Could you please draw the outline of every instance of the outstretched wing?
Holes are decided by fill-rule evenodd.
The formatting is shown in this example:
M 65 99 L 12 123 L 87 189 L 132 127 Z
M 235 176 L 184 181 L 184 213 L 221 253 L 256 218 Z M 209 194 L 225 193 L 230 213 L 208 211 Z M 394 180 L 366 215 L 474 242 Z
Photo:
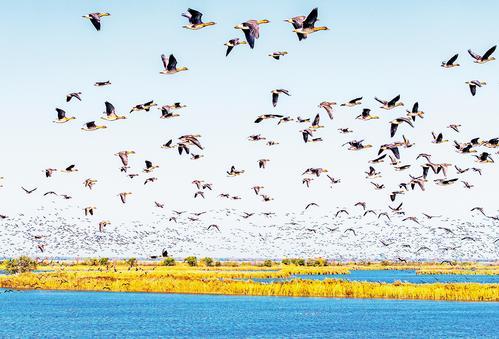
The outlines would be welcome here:
M 456 54 L 448 60 L 446 64 L 447 65 L 451 65 L 457 60 L 458 56 L 458 54 Z
M 166 67 L 167 70 L 171 71 L 176 69 L 177 61 L 173 54 L 172 53 L 169 57 L 167 66 Z
M 90 20 L 93 25 L 97 31 L 100 31 L 101 25 L 100 21 L 100 17 L 95 13 L 91 13 L 93 14 L 89 14 L 90 18 Z
M 106 101 L 105 103 L 106 109 L 106 113 L 108 116 L 111 115 L 115 114 L 115 108 L 111 103 Z
M 479 60 L 481 57 L 475 53 L 470 49 L 469 48 L 468 52 L 471 56 L 472 57 L 477 60 Z
M 202 23 L 202 21 L 201 19 L 203 14 L 200 12 L 196 10 L 190 8 L 186 11 L 188 11 L 190 15 L 189 22 L 194 25 L 197 25 Z
M 318 8 L 314 8 L 309 14 L 303 22 L 303 27 L 304 29 L 309 28 L 313 28 L 317 20 L 318 12 Z
M 56 109 L 58 115 L 58 119 L 60 120 L 65 118 L 65 116 L 66 112 L 64 110 L 57 108 Z
M 490 49 L 486 51 L 484 55 L 481 57 L 484 59 L 488 59 L 496 49 L 496 45 L 494 45 L 494 46 L 490 48 Z
M 396 102 L 400 100 L 400 95 L 397 95 L 397 96 L 393 98 L 393 99 L 388 102 L 388 106 L 392 106 L 396 104 Z

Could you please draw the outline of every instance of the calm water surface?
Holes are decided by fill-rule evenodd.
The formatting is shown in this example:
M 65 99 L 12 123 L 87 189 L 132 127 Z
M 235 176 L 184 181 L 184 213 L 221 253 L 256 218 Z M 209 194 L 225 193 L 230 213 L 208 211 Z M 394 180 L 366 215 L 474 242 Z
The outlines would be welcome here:
M 480 303 L 351 299 L 219 296 L 92 292 L 30 291 L 4 293 L 0 289 L 0 337 L 68 337 L 131 337 L 135 336 L 154 337 L 190 337 L 197 338 L 220 337 L 230 338 L 239 337 L 270 338 L 296 337 L 305 338 L 378 338 L 382 337 L 401 338 L 460 337 L 495 338 L 499 327 L 499 303 Z

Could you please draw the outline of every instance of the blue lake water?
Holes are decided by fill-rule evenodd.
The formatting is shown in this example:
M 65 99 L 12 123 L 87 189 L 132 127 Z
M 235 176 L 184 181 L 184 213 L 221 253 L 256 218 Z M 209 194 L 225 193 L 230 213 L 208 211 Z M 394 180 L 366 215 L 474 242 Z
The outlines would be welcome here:
M 428 275 L 417 275 L 415 270 L 352 270 L 350 274 L 344 275 L 294 275 L 290 278 L 277 279 L 273 278 L 252 279 L 255 281 L 267 282 L 276 281 L 283 281 L 290 280 L 294 278 L 318 280 L 329 279 L 340 279 L 354 281 L 363 281 L 384 282 L 391 283 L 398 280 L 414 283 L 431 283 L 440 282 L 444 283 L 465 282 L 490 283 L 499 283 L 499 275 L 454 275 L 450 274 Z
M 337 337 L 344 338 L 405 338 L 456 337 L 495 338 L 499 327 L 499 303 L 484 303 L 356 299 L 220 296 L 129 293 L 43 291 L 27 291 L 4 293 L 0 290 L 0 337 L 133 337 L 137 336 L 150 337 L 200 338 L 219 337 L 230 338 L 239 337 L 272 338 L 280 337 L 325 338 Z

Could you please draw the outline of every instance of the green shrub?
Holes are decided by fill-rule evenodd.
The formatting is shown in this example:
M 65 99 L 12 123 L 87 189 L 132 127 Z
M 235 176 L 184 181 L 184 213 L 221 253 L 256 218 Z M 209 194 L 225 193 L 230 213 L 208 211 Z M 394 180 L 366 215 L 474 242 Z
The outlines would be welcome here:
M 213 266 L 214 262 L 213 258 L 209 257 L 205 257 L 200 260 L 206 265 L 204 266 L 207 266 L 209 267 Z
M 130 258 L 126 260 L 125 259 L 125 263 L 129 266 L 130 269 L 137 265 L 137 259 L 132 257 L 133 258 Z
M 284 259 L 280 262 L 285 265 L 290 265 L 291 263 L 290 259 Z
M 171 257 L 168 257 L 163 260 L 162 265 L 167 266 L 175 266 L 176 264 L 176 263 L 175 259 Z
M 272 260 L 267 259 L 267 260 L 264 261 L 263 266 L 268 267 L 272 267 L 273 263 Z
M 193 256 L 189 256 L 185 258 L 184 257 L 184 262 L 188 264 L 188 265 L 192 267 L 197 266 L 198 262 L 197 264 L 197 257 Z
M 11 259 L 7 260 L 6 265 L 6 271 L 10 274 L 12 274 L 30 272 L 36 269 L 37 265 L 36 261 L 26 256 L 22 256 L 17 259 Z
M 99 260 L 99 264 L 102 266 L 107 266 L 109 263 L 109 258 L 100 258 Z

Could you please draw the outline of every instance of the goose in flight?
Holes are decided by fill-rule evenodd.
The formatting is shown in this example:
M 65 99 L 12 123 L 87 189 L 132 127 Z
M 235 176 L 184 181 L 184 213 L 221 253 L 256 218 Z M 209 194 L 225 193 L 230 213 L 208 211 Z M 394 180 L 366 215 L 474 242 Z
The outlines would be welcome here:
M 396 107 L 403 106 L 404 104 L 398 100 L 400 100 L 400 95 L 397 95 L 397 96 L 390 100 L 391 101 L 382 100 L 376 97 L 374 99 L 383 105 L 379 107 L 386 110 L 390 110 Z
M 271 160 L 269 159 L 262 159 L 258 160 L 258 162 L 259 168 L 264 169 L 266 168 L 266 164 Z
M 273 57 L 272 58 L 275 60 L 280 60 L 281 57 L 286 55 L 289 53 L 286 51 L 275 51 L 277 52 L 273 52 L 267 56 Z
M 481 56 L 475 53 L 470 49 L 469 48 L 468 52 L 474 60 L 475 63 L 482 64 L 495 60 L 495 58 L 491 56 L 494 52 L 496 49 L 496 44 L 489 49 Z
M 152 100 L 142 104 L 138 104 L 131 108 L 130 113 L 143 110 L 147 112 L 149 112 L 152 107 L 157 106 L 157 104 Z
M 370 183 L 374 186 L 375 190 L 381 190 L 385 188 L 385 185 L 384 184 L 380 184 L 373 182 Z
M 65 123 L 71 120 L 77 119 L 74 117 L 67 117 L 65 111 L 59 108 L 56 108 L 57 116 L 57 120 L 53 121 L 55 123 Z
M 379 116 L 372 115 L 370 114 L 371 110 L 367 108 L 365 108 L 361 111 L 363 112 L 355 118 L 357 119 L 366 121 L 374 119 L 379 119 Z
M 462 126 L 459 124 L 451 124 L 446 127 L 449 128 L 453 130 L 458 133 L 460 132 L 459 129 Z
M 400 117 L 390 121 L 390 136 L 393 137 L 395 136 L 397 129 L 399 125 L 405 122 L 406 123 L 412 127 L 414 128 L 414 126 L 410 119 L 405 117 Z
M 53 173 L 54 172 L 58 170 L 56 169 L 52 168 L 48 168 L 42 171 L 45 173 L 45 177 L 47 178 L 52 177 Z
M 75 166 L 74 164 L 73 164 L 69 166 L 64 169 L 61 170 L 61 172 L 70 173 L 79 171 L 78 170 Z
M 307 37 L 308 35 L 318 31 L 325 30 L 329 30 L 329 28 L 325 26 L 315 27 L 315 24 L 318 19 L 317 20 L 318 14 L 318 8 L 314 8 L 308 15 L 301 23 L 301 27 L 295 27 L 293 31 L 294 32 L 302 35 L 302 39 Z M 295 23 L 298 23 L 298 21 L 292 21 L 293 26 L 295 26 Z
M 85 206 L 84 211 L 85 216 L 91 215 L 92 217 L 94 214 L 94 210 L 98 208 L 96 207 L 86 207 Z
M 89 13 L 88 15 L 84 15 L 83 18 L 88 19 L 89 19 L 97 31 L 100 31 L 101 27 L 101 17 L 110 16 L 110 13 L 105 13 L 98 12 L 94 13 Z
M 153 171 L 154 169 L 159 168 L 159 165 L 153 165 L 153 163 L 151 161 L 147 160 L 145 160 L 145 164 L 146 166 L 144 170 L 143 171 L 147 173 L 149 173 Z
M 435 179 L 434 181 L 437 185 L 446 186 L 451 185 L 458 181 L 458 178 L 455 178 L 451 179 Z
M 115 107 L 110 102 L 106 101 L 105 103 L 106 111 L 104 112 L 105 116 L 101 118 L 101 119 L 109 121 L 113 121 L 122 119 L 126 119 L 126 117 L 124 116 L 120 116 L 116 114 Z
M 481 87 L 487 84 L 487 83 L 482 81 L 476 80 L 472 80 L 470 81 L 466 81 L 465 83 L 469 86 L 472 96 L 475 96 L 476 94 L 477 87 Z
M 98 226 L 99 228 L 99 232 L 104 232 L 104 228 L 112 223 L 108 220 L 104 220 L 104 221 L 99 222 Z
M 264 19 L 262 20 L 249 20 L 240 24 L 237 25 L 233 28 L 237 29 L 241 29 L 244 32 L 246 40 L 248 43 L 251 49 L 253 49 L 255 44 L 255 40 L 259 38 L 260 33 L 259 30 L 260 30 L 259 25 L 268 23 L 271 22 L 265 19 Z
M 220 231 L 219 226 L 215 224 L 212 224 L 208 226 L 207 230 L 210 230 L 212 228 L 216 229 L 219 233 Z
M 414 122 L 416 119 L 416 117 L 418 117 L 422 119 L 424 118 L 424 112 L 419 110 L 419 106 L 418 102 L 415 102 L 411 110 L 412 111 L 406 110 L 407 114 L 408 118 L 409 116 Z
M 242 170 L 236 170 L 235 166 L 231 166 L 230 170 L 228 171 L 227 172 L 228 176 L 229 176 L 233 177 L 238 176 L 244 173 L 246 171 Z
M 289 91 L 285 89 L 275 89 L 271 91 L 272 97 L 272 103 L 273 107 L 276 107 L 279 98 L 279 94 L 284 94 L 288 96 L 290 96 Z
M 125 204 L 127 199 L 127 195 L 128 196 L 132 194 L 132 192 L 122 192 L 117 195 L 119 196 L 122 203 Z
M 352 141 L 347 142 L 341 146 L 349 145 L 349 150 L 357 151 L 360 150 L 367 149 L 372 147 L 372 145 L 368 144 L 364 145 L 363 142 L 365 140 L 359 140 L 361 141 L 356 140 L 352 140 Z
M 83 93 L 81 92 L 73 92 L 66 95 L 66 102 L 70 102 L 72 98 L 75 98 L 79 100 L 80 101 L 81 101 L 81 97 L 79 96 Z
M 258 116 L 254 123 L 259 123 L 263 121 L 263 120 L 279 118 L 283 118 L 283 115 L 273 114 L 266 114 Z M 265 140 L 263 139 L 258 139 L 261 140 Z
M 111 85 L 111 83 L 108 79 L 108 81 L 105 81 L 95 82 L 94 86 L 99 87 L 108 86 L 106 85 Z
M 370 166 L 368 171 L 364 172 L 367 176 L 366 178 L 370 179 L 379 178 L 381 177 L 381 172 L 377 172 L 374 167 Z
M 129 159 L 129 155 L 135 154 L 135 151 L 131 150 L 130 151 L 126 150 L 125 151 L 121 151 L 115 154 L 116 157 L 117 155 L 120 159 L 124 167 L 128 167 Z
M 108 127 L 104 125 L 97 125 L 96 126 L 95 121 L 90 121 L 83 125 L 85 126 L 81 128 L 81 130 L 86 131 L 95 131 L 101 129 L 105 129 Z
M 173 54 L 170 54 L 168 58 L 167 58 L 165 54 L 162 54 L 161 57 L 163 63 L 164 69 L 158 73 L 163 74 L 175 74 L 182 71 L 186 71 L 189 69 L 186 67 L 178 67 L 177 69 L 177 61 Z
M 333 118 L 333 106 L 336 105 L 336 102 L 322 101 L 318 106 L 319 108 L 323 108 L 327 113 L 330 119 L 332 120 Z
M 189 24 L 182 27 L 184 28 L 193 30 L 197 30 L 206 27 L 210 26 L 215 25 L 215 22 L 208 22 L 204 23 L 202 20 L 202 13 L 196 10 L 189 8 L 188 9 L 186 13 L 182 13 L 182 16 L 187 18 L 189 20 Z
M 323 168 L 308 168 L 301 174 L 303 175 L 307 174 L 314 175 L 317 177 L 318 177 L 323 173 L 327 173 L 328 171 L 327 169 Z
M 432 136 L 433 138 L 432 143 L 438 144 L 448 142 L 448 140 L 444 140 L 443 138 L 443 134 L 441 133 L 440 132 L 437 136 L 434 132 L 432 132 Z
M 494 163 L 494 161 L 490 153 L 486 152 L 483 152 L 479 155 L 475 155 L 476 159 L 477 157 L 477 162 L 484 163 Z
M 355 107 L 353 106 L 360 105 L 361 103 L 361 101 L 363 97 L 357 97 L 359 98 L 355 98 L 345 103 L 343 103 L 339 106 L 351 107 Z
M 97 183 L 97 180 L 89 178 L 85 180 L 83 184 L 84 184 L 84 187 L 86 187 L 90 189 L 91 190 L 93 186 Z
M 21 186 L 22 190 L 27 194 L 31 194 L 38 189 L 37 188 L 37 187 L 34 188 L 29 190 Z
M 442 61 L 441 66 L 441 67 L 446 68 L 452 68 L 460 66 L 460 64 L 456 63 L 455 63 L 458 57 L 458 54 L 456 54 L 446 61 Z
M 226 56 L 228 56 L 234 47 L 240 45 L 247 44 L 247 42 L 238 38 L 230 39 L 230 40 L 224 44 L 227 48 L 226 52 Z

